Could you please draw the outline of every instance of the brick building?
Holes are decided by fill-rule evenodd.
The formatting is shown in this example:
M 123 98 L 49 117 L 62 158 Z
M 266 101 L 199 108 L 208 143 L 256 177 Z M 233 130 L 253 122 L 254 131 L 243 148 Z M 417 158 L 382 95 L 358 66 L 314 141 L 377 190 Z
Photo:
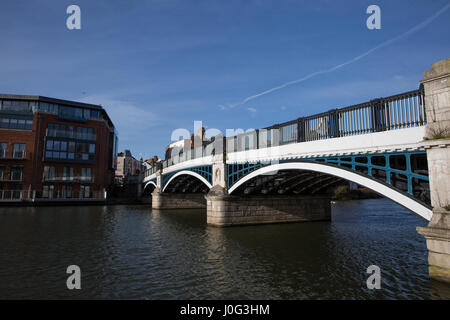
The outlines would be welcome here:
M 12 95 L 0 95 L 0 201 L 20 200 L 51 201 L 69 199 L 104 199 L 106 192 L 113 182 L 118 139 L 116 129 L 105 111 L 101 106 L 38 96 Z

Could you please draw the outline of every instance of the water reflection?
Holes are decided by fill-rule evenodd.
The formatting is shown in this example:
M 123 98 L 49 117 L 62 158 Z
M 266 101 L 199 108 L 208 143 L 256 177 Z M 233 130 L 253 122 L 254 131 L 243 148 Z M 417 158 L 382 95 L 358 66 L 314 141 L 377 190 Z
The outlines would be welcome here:
M 2 249 L 0 253 L 0 298 L 194 299 L 435 299 L 450 298 L 449 286 L 428 280 L 426 244 L 423 238 L 415 232 L 415 227 L 427 223 L 406 210 L 385 199 L 377 200 L 351 201 L 338 203 L 333 206 L 333 221 L 320 222 L 220 228 L 206 226 L 205 210 L 179 210 L 157 211 L 148 206 L 113 206 L 0 208 L 0 238 Z M 65 286 L 67 265 L 78 264 L 82 271 L 82 291 L 68 291 Z M 366 288 L 366 268 L 373 263 L 381 267 L 382 273 L 382 290 L 370 290 Z

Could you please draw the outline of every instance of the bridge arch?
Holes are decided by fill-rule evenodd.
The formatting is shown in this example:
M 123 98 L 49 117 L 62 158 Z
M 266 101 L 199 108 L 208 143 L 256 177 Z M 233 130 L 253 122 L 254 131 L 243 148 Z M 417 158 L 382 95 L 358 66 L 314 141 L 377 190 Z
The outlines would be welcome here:
M 207 189 L 211 189 L 212 187 L 211 183 L 206 179 L 198 173 L 195 172 L 190 170 L 184 170 L 180 171 L 171 176 L 167 182 L 165 184 L 162 190 L 163 193 L 173 180 L 180 176 L 184 175 L 188 175 L 193 177 L 199 180 L 209 188 Z
M 152 191 L 156 188 L 157 188 L 157 186 L 155 182 L 153 181 L 148 181 L 144 186 L 143 190 L 143 194 L 145 194 L 147 192 L 148 188 L 152 188 L 151 192 Z
M 403 192 L 399 191 L 388 185 L 372 178 L 350 170 L 328 164 L 305 161 L 306 162 L 296 162 L 272 164 L 258 169 L 250 173 L 239 180 L 227 191 L 231 194 L 241 186 L 252 179 L 262 175 L 265 175 L 282 170 L 300 170 L 317 172 L 326 174 L 354 182 L 372 190 L 388 198 L 410 210 L 416 214 L 429 221 L 431 220 L 432 210 Z

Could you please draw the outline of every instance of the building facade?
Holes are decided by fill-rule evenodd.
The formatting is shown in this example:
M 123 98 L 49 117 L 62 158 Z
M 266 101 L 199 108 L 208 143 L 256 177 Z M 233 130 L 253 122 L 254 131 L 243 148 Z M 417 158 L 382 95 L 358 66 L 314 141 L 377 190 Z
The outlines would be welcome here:
M 138 177 L 144 170 L 144 165 L 142 160 L 138 160 L 133 157 L 130 150 L 125 150 L 124 152 L 120 152 L 117 156 L 117 165 L 116 169 L 115 174 L 116 183 L 123 184 L 126 179 L 134 179 L 131 177 Z
M 28 200 L 41 201 L 61 199 L 104 199 L 108 189 L 113 182 L 116 164 L 115 159 L 118 141 L 117 133 L 112 122 L 102 106 L 38 96 L 12 95 L 0 95 L 0 201 Z

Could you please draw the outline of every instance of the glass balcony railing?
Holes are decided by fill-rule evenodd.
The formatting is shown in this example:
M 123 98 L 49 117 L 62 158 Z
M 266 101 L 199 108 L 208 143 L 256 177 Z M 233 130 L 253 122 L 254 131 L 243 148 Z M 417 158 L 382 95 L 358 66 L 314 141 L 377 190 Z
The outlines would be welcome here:
M 72 139 L 85 140 L 95 141 L 96 140 L 96 136 L 95 134 L 87 133 L 83 133 L 75 132 L 60 130 L 47 129 L 46 132 L 47 137 L 68 138 Z
M 65 120 L 80 122 L 86 122 L 86 118 L 81 112 L 77 113 L 71 112 L 67 112 L 63 110 L 60 110 L 58 113 L 58 118 Z
M 24 151 L 14 151 L 8 155 L 6 152 L 6 150 L 1 150 L 0 153 L 0 159 L 13 159 L 20 160 L 27 159 L 27 153 Z
M 82 176 L 71 176 L 47 177 L 43 176 L 43 182 L 66 182 L 71 183 L 69 182 L 76 183 L 93 183 L 94 181 L 94 177 Z

